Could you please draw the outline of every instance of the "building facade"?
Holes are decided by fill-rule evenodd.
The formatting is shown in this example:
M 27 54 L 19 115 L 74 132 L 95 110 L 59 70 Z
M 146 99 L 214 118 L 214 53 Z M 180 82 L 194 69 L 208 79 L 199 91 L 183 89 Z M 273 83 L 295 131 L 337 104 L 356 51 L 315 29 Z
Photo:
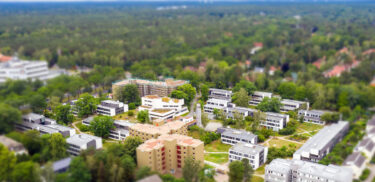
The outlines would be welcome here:
M 214 99 L 225 100 L 229 102 L 231 102 L 232 97 L 233 93 L 232 95 L 232 91 L 225 90 L 221 89 L 211 88 L 210 87 L 209 92 L 208 98 L 210 99 Z
M 349 122 L 343 121 L 339 121 L 338 123 L 330 125 L 325 127 L 312 137 L 300 148 L 293 154 L 293 159 L 304 160 L 302 161 L 318 162 L 329 153 L 338 142 L 340 142 L 347 132 L 348 132 L 349 128 Z
M 257 135 L 255 135 L 251 133 L 244 130 L 239 130 L 227 128 L 225 128 L 223 132 L 221 134 L 221 139 L 222 143 L 232 145 L 234 145 L 238 143 L 255 144 L 257 144 L 258 140 Z
M 301 181 L 316 182 L 323 182 L 321 181 L 330 182 L 352 182 L 352 171 L 349 169 L 344 167 L 333 165 L 328 165 L 328 166 L 300 160 L 274 159 L 270 164 L 266 165 L 265 170 L 265 182 L 297 182 Z
M 156 139 L 151 139 L 146 141 L 138 147 L 136 151 L 137 157 L 137 163 L 139 167 L 145 166 L 150 167 L 152 171 L 156 171 L 162 174 L 167 173 L 174 173 L 177 171 L 181 171 L 185 163 L 185 158 L 190 157 L 197 161 L 201 161 L 200 162 L 203 167 L 204 157 L 204 145 L 202 141 L 187 136 L 175 134 L 171 135 L 164 135 L 160 136 Z
M 229 162 L 232 162 L 238 160 L 240 161 L 245 158 L 249 160 L 249 164 L 251 165 L 254 170 L 258 168 L 266 162 L 267 158 L 268 148 L 261 145 L 250 144 L 246 143 L 237 143 L 229 149 L 228 156 L 229 154 Z
M 249 105 L 257 106 L 263 99 L 267 97 L 270 98 L 271 98 L 273 94 L 269 92 L 267 92 L 255 91 L 253 95 L 252 94 L 252 98 L 249 102 Z
M 366 167 L 366 158 L 359 152 L 354 152 L 346 158 L 343 164 L 343 166 L 349 168 L 353 173 L 353 178 L 358 180 L 363 171 Z
M 142 104 L 139 108 L 140 111 L 145 110 L 149 111 L 149 116 L 151 120 L 157 119 L 161 119 L 165 120 L 175 118 L 173 117 L 179 116 L 185 114 L 189 112 L 187 107 L 185 106 L 184 105 L 184 99 L 177 99 L 166 97 L 160 97 L 156 95 L 148 95 L 143 97 L 142 98 Z
M 291 111 L 295 111 L 301 109 L 308 110 L 309 108 L 309 102 L 305 102 L 301 101 L 286 99 L 282 99 L 281 101 L 282 107 L 280 107 L 280 111 L 285 112 Z
M 141 97 L 148 95 L 156 95 L 161 97 L 165 97 L 170 95 L 174 89 L 175 90 L 178 87 L 188 83 L 190 82 L 183 80 L 179 80 L 167 79 L 164 81 L 155 81 L 139 79 L 129 79 L 121 81 L 112 84 L 112 88 L 114 99 L 119 99 L 115 97 L 117 97 L 118 93 L 117 92 L 118 90 L 126 85 L 130 84 L 134 84 L 137 86 L 139 93 Z
M 80 133 L 82 134 L 77 134 L 70 137 L 66 139 L 68 146 L 67 152 L 72 155 L 76 156 L 79 155 L 82 150 L 86 150 L 90 148 L 96 149 L 101 149 L 102 147 L 102 138 L 91 135 L 86 134 L 84 133 Z
M 179 121 L 175 121 L 167 122 L 160 120 L 155 120 L 153 125 L 149 124 L 142 124 L 138 123 L 132 126 L 130 126 L 130 131 L 129 129 L 130 136 L 137 136 L 141 138 L 144 141 L 151 139 L 155 139 L 162 135 L 175 134 L 183 135 L 187 135 L 187 124 L 183 122 Z
M 298 116 L 301 117 L 303 117 L 303 121 L 306 122 L 316 124 L 324 125 L 325 123 L 325 121 L 321 120 L 321 117 L 324 113 L 328 113 L 328 111 L 316 110 L 299 110 L 298 112 Z
M 101 104 L 97 106 L 97 111 L 96 109 L 97 114 L 109 116 L 115 116 L 115 115 L 123 113 L 128 111 L 128 105 L 118 101 L 106 100 L 102 101 L 101 100 Z
M 289 121 L 289 115 L 285 114 L 275 113 L 271 112 L 267 112 L 266 111 L 265 116 L 260 117 L 262 118 L 260 124 L 260 126 L 262 126 L 268 129 L 272 129 L 274 131 L 278 131 L 286 127 L 286 126 Z

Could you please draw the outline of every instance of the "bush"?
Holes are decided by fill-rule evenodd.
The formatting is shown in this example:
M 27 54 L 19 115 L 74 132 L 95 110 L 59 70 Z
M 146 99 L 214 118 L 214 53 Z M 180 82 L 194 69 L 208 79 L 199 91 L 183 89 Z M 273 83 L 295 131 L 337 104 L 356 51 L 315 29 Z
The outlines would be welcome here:
M 133 110 L 136 109 L 136 104 L 134 103 L 129 103 L 128 106 L 129 110 Z
M 258 142 L 264 142 L 265 140 L 265 139 L 264 135 L 260 134 L 258 136 Z
M 85 125 L 81 124 L 77 127 L 79 128 L 81 132 L 85 132 L 89 131 L 89 127 Z
M 134 116 L 134 112 L 132 111 L 128 111 L 127 115 L 131 117 L 132 116 Z
M 370 173 L 370 171 L 367 167 L 362 173 L 360 177 L 360 181 L 361 180 L 363 181 L 367 179 Z
M 280 130 L 279 129 L 279 134 L 282 135 L 291 135 L 292 134 L 297 130 L 293 127 L 288 127 L 290 128 L 286 127 L 288 128 L 284 128 Z

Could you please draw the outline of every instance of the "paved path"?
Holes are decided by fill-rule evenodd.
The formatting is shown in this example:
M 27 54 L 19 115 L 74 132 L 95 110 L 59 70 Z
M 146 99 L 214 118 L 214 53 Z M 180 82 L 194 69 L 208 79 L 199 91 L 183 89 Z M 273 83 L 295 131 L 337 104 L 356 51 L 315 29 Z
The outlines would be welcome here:
M 370 170 L 371 171 L 369 176 L 368 177 L 365 181 L 366 182 L 372 182 L 372 180 L 375 176 L 375 165 L 374 164 L 370 164 L 367 166 Z
M 75 121 L 77 122 L 73 122 L 72 125 L 74 127 L 78 134 L 81 133 L 80 129 L 75 125 L 81 121 Z

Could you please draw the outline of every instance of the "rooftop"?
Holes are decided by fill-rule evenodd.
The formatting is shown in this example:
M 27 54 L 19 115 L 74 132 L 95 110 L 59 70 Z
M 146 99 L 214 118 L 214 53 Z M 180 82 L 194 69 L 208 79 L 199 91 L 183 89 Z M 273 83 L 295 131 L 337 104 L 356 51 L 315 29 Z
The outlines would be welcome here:
M 113 84 L 116 85 L 120 85 L 133 84 L 131 83 L 138 84 L 145 84 L 152 85 L 169 86 L 173 87 L 182 85 L 188 83 L 188 81 L 183 80 L 179 80 L 167 79 L 164 81 L 156 81 L 140 79 L 127 79 L 125 80 L 119 81 Z
M 0 143 L 7 147 L 8 148 L 12 148 L 16 147 L 23 146 L 22 144 L 12 139 L 5 136 L 6 135 L 1 135 L 0 138 Z
M 57 161 L 53 163 L 53 169 L 55 172 L 68 168 L 70 165 L 72 158 L 68 157 Z
M 230 148 L 230 150 L 246 154 L 254 155 L 259 153 L 265 149 L 267 147 L 265 147 L 261 145 L 248 144 L 242 143 L 238 143 L 236 144 Z
M 193 146 L 195 147 L 203 144 L 203 142 L 199 140 L 188 136 L 176 134 L 171 134 L 173 135 L 162 135 L 160 136 L 156 139 L 152 139 L 148 140 L 139 146 L 138 149 L 144 151 L 149 151 L 155 149 L 157 149 L 163 147 L 165 142 L 167 141 L 171 141 L 176 140 L 178 145 L 187 146 Z
M 131 128 L 131 129 L 145 133 L 154 134 L 158 134 L 162 135 L 165 134 L 169 134 L 171 130 L 177 130 L 181 128 L 186 126 L 186 124 L 184 122 L 180 121 L 171 121 L 173 122 L 168 122 L 160 126 L 157 126 L 149 124 L 141 124 L 139 123 L 129 127 Z
M 66 142 L 69 144 L 71 144 L 79 146 L 85 145 L 89 142 L 93 141 L 94 140 L 100 139 L 102 138 L 98 137 L 92 135 L 81 133 L 79 134 L 77 134 L 70 137 L 66 139 Z
M 366 159 L 360 152 L 354 152 L 348 156 L 345 160 L 343 164 L 346 165 L 354 165 L 358 167 L 360 167 L 365 163 Z
M 227 128 L 229 129 L 225 129 L 225 130 L 222 134 L 222 135 L 234 137 L 247 140 L 250 140 L 258 136 L 256 135 L 255 135 L 250 132 L 248 132 L 244 130 L 239 130 L 233 129 Z

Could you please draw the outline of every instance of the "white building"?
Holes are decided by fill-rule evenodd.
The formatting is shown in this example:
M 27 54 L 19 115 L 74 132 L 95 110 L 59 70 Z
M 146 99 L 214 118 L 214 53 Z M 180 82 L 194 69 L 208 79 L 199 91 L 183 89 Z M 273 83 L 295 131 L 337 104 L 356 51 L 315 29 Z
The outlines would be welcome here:
M 232 95 L 232 91 L 225 90 L 221 89 L 211 88 L 210 87 L 209 92 L 208 98 L 211 99 L 216 99 L 225 100 L 230 102 L 231 100 Z
M 115 116 L 115 115 L 123 113 L 128 111 L 128 105 L 118 101 L 106 100 L 102 101 L 101 100 L 101 104 L 97 106 L 97 111 L 95 111 L 99 114 L 109 116 Z
M 229 161 L 232 162 L 238 160 L 240 161 L 245 158 L 249 160 L 249 164 L 251 165 L 254 170 L 258 168 L 266 162 L 267 158 L 268 148 L 261 145 L 249 144 L 241 143 L 237 143 L 237 144 L 233 146 L 230 148 L 228 153 L 229 157 Z
M 238 130 L 229 128 L 225 128 L 225 129 L 221 134 L 221 139 L 222 143 L 232 145 L 234 145 L 238 143 L 257 144 L 258 140 L 257 135 L 255 135 L 251 133 L 244 130 Z
M 85 150 L 91 148 L 97 149 L 101 149 L 102 147 L 102 138 L 82 133 L 81 134 L 77 134 L 70 137 L 66 139 L 68 146 L 67 152 L 72 155 L 76 155 L 75 156 L 79 155 L 82 150 Z
M 326 113 L 328 113 L 328 111 L 316 110 L 299 110 L 298 112 L 298 116 L 301 117 L 303 117 L 303 121 L 306 122 L 315 124 L 324 125 L 325 123 L 325 121 L 321 120 L 321 116 Z
M 345 167 L 338 166 L 334 165 L 328 165 L 328 166 L 320 164 L 304 161 L 298 160 L 292 159 L 294 160 L 282 159 L 274 159 L 270 164 L 266 165 L 265 170 L 265 182 L 297 182 L 295 181 L 308 182 L 352 182 L 352 177 L 353 175 L 351 170 Z
M 265 115 L 265 119 L 262 119 L 260 123 L 260 126 L 266 127 L 267 129 L 271 129 L 274 131 L 278 131 L 286 127 L 286 126 L 289 121 L 289 115 L 285 114 L 276 113 L 270 112 L 266 112 Z
M 295 100 L 283 99 L 281 101 L 282 107 L 280 109 L 281 111 L 286 112 L 291 111 L 295 111 L 301 109 L 308 110 L 309 108 L 309 103 L 307 102 L 299 101 Z
M 249 102 L 249 105 L 257 106 L 263 99 L 267 97 L 267 98 L 271 98 L 273 95 L 272 93 L 268 92 L 255 91 L 253 95 L 252 94 L 252 98 Z
M 119 141 L 125 140 L 125 138 L 129 136 L 129 128 L 135 124 L 128 121 L 119 120 L 115 120 L 114 123 L 114 127 L 116 128 L 111 129 L 108 137 L 114 140 L 121 140 Z M 88 117 L 82 121 L 82 124 L 89 126 L 91 122 L 92 122 L 94 117 Z
M 374 141 L 370 138 L 368 137 L 364 137 L 361 141 L 360 140 L 354 149 L 354 152 L 359 152 L 363 153 L 366 157 L 370 158 L 374 155 L 375 151 L 375 145 Z
M 346 158 L 343 164 L 343 166 L 349 168 L 353 173 L 353 177 L 354 179 L 358 179 L 362 173 L 363 171 L 366 167 L 366 158 L 359 152 L 354 152 Z
M 171 119 L 177 116 L 179 116 L 189 112 L 187 107 L 184 106 L 184 100 L 182 99 L 177 99 L 166 97 L 161 97 L 154 95 L 149 95 L 142 97 L 142 104 L 139 108 L 140 111 L 144 110 L 148 110 L 150 119 L 152 120 L 157 119 Z
M 65 73 L 62 71 L 52 71 L 48 69 L 48 63 L 45 61 L 32 61 L 20 60 L 16 57 L 13 57 L 11 60 L 6 62 L 0 63 L 0 83 L 4 83 L 7 79 L 18 80 L 25 80 L 30 79 L 33 81 L 38 80 L 45 81 L 45 80 L 53 78 L 60 75 Z
M 203 108 L 204 112 L 209 114 L 213 114 L 213 113 L 215 109 L 219 110 L 223 110 L 225 108 L 229 107 L 231 105 L 230 101 L 218 99 L 209 99 L 206 104 L 205 104 Z

